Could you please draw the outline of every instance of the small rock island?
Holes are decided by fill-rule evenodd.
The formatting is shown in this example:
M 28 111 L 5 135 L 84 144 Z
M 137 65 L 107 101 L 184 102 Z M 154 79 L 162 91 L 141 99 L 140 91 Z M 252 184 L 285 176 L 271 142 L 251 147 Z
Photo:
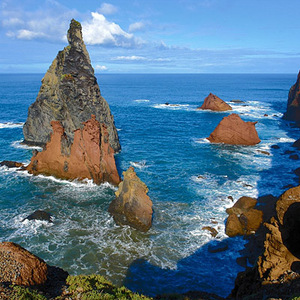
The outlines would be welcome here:
M 196 109 L 199 110 L 204 110 L 221 111 L 225 111 L 232 110 L 232 107 L 224 101 L 217 96 L 211 93 L 204 99 L 204 103 L 201 106 Z

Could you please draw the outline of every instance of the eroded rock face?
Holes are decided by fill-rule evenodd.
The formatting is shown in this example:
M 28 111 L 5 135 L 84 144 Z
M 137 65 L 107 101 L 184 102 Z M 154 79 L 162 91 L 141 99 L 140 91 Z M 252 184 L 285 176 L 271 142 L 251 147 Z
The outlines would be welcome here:
M 114 151 L 109 144 L 109 136 L 107 128 L 105 124 L 100 124 L 96 119 L 95 115 L 92 115 L 91 119 L 83 123 L 84 128 L 75 130 L 73 144 L 69 139 L 64 130 L 64 128 L 59 121 L 52 121 L 51 124 L 53 130 L 50 141 L 46 145 L 45 149 L 41 152 L 37 152 L 31 159 L 30 163 L 27 167 L 28 172 L 35 175 L 42 174 L 64 179 L 77 179 L 81 180 L 87 178 L 92 179 L 97 185 L 106 181 L 116 185 L 121 181 L 116 168 L 114 156 Z
M 49 141 L 52 130 L 50 125 L 53 120 L 61 122 L 68 140 L 72 143 L 74 138 L 74 131 L 82 126 L 82 122 L 88 120 L 91 114 L 96 115 L 97 120 L 106 125 L 109 136 L 110 145 L 115 152 L 120 150 L 120 146 L 116 129 L 114 124 L 114 120 L 107 102 L 101 95 L 100 91 L 90 60 L 89 56 L 82 38 L 81 25 L 78 21 L 72 20 L 68 32 L 68 39 L 69 45 L 59 52 L 42 80 L 42 85 L 36 100 L 29 108 L 28 113 L 28 117 L 23 127 L 24 143 L 36 145 L 44 145 Z
M 289 93 L 288 97 L 287 110 L 283 117 L 284 119 L 294 121 L 298 123 L 300 123 L 300 73 L 299 71 L 296 83 L 291 87 Z
M 221 143 L 237 145 L 254 145 L 261 143 L 254 125 L 258 122 L 245 122 L 236 114 L 231 114 L 230 116 L 224 117 L 215 129 L 210 135 L 207 139 L 213 143 Z
M 227 209 L 226 211 L 229 215 L 228 219 L 227 217 L 225 232 L 229 237 L 233 237 L 239 235 L 247 235 L 255 233 L 263 222 L 263 212 L 260 210 L 254 208 L 257 202 L 257 200 L 253 198 L 244 196 L 239 199 L 234 205 L 233 207 Z
M 119 185 L 119 189 L 115 193 L 116 197 L 111 203 L 109 207 L 109 211 L 112 215 L 116 223 L 122 225 L 129 225 L 132 227 L 142 231 L 146 231 L 149 230 L 152 224 L 152 216 L 153 212 L 152 207 L 152 202 L 147 194 L 148 190 L 146 184 L 141 181 L 137 176 L 132 166 L 125 172 L 123 172 L 124 179 Z
M 232 110 L 232 107 L 224 101 L 217 96 L 211 93 L 205 98 L 205 99 L 203 104 L 199 107 L 196 109 L 203 110 L 221 111 L 225 111 Z
M 45 283 L 47 279 L 47 264 L 42 260 L 20 246 L 11 242 L 2 242 L 0 245 L 0 282 L 5 283 L 11 283 L 19 285 L 30 286 L 37 285 L 41 285 Z

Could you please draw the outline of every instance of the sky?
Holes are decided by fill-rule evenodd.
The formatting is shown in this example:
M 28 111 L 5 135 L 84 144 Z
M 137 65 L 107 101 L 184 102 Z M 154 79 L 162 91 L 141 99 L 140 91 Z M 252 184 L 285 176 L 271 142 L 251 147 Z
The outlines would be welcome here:
M 129 0 L 94 1 L 86 0 L 0 0 L 0 73 L 45 73 L 58 52 L 68 45 L 66 34 L 72 17 L 81 22 L 84 40 L 96 73 L 298 73 L 300 66 L 300 24 L 298 16 L 300 9 L 300 0 Z

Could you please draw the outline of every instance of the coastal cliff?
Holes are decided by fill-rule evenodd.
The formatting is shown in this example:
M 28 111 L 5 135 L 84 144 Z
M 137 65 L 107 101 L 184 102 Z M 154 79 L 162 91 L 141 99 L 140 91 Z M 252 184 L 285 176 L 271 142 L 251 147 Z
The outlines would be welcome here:
M 66 134 L 63 125 L 58 121 L 52 121 L 51 124 L 53 132 L 49 141 L 42 152 L 35 152 L 30 163 L 26 168 L 28 172 L 36 175 L 41 174 L 48 175 L 52 175 L 58 178 L 67 179 L 77 179 L 81 180 L 87 178 L 92 179 L 97 185 L 106 181 L 116 185 L 121 181 L 115 164 L 114 155 L 114 151 L 109 144 L 109 136 L 107 128 L 104 123 L 100 124 L 96 119 L 96 115 L 92 115 L 90 119 L 83 123 L 84 128 L 75 130 L 73 143 Z
M 300 124 L 300 73 L 299 71 L 296 83 L 291 87 L 289 92 L 287 106 L 287 110 L 284 115 L 283 118 L 287 120 L 295 121 L 296 123 Z
M 109 141 L 111 146 L 115 152 L 120 151 L 120 145 L 116 128 L 115 129 L 114 120 L 107 102 L 101 95 L 99 87 L 91 63 L 90 58 L 83 40 L 81 24 L 73 19 L 70 24 L 67 37 L 69 45 L 59 52 L 42 80 L 42 84 L 36 100 L 28 109 L 28 117 L 23 127 L 24 143 L 31 145 L 36 145 L 43 146 L 49 141 L 51 132 L 51 121 L 55 120 L 61 122 L 68 140 L 73 143 L 74 135 L 74 131 L 82 126 L 82 123 L 89 119 L 93 113 L 98 121 L 106 125 L 109 135 Z

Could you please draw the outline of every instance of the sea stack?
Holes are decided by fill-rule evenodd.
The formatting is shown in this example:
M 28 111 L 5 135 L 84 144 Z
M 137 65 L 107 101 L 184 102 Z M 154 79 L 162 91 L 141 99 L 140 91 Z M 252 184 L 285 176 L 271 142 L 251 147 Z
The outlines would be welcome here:
M 283 117 L 284 119 L 294 121 L 299 124 L 300 124 L 300 73 L 299 71 L 296 83 L 291 87 L 289 93 L 288 97 L 287 110 Z
M 92 113 L 100 123 L 104 123 L 109 134 L 109 143 L 115 152 L 120 151 L 120 146 L 117 131 L 114 124 L 114 120 L 107 102 L 101 95 L 86 47 L 82 38 L 82 29 L 81 24 L 73 19 L 70 24 L 67 36 L 69 45 L 59 52 L 42 80 L 42 84 L 36 100 L 29 108 L 28 113 L 28 117 L 23 127 L 24 143 L 31 145 L 36 145 L 43 146 L 50 140 L 51 128 L 51 121 L 59 121 L 62 125 L 69 142 L 73 142 L 74 136 L 74 131 L 81 127 L 83 122 L 89 119 Z
M 236 145 L 254 145 L 261 143 L 254 125 L 258 122 L 246 122 L 241 119 L 239 115 L 235 114 L 231 114 L 230 116 L 224 117 L 215 129 L 210 135 L 207 139 L 212 143 L 222 143 Z
M 197 108 L 199 110 L 204 110 L 221 111 L 225 111 L 232 110 L 232 107 L 224 101 L 217 96 L 211 93 L 205 98 L 203 105 Z
M 109 207 L 109 211 L 112 215 L 116 223 L 120 225 L 128 225 L 141 231 L 145 232 L 149 230 L 152 224 L 152 216 L 153 212 L 152 207 L 152 202 L 147 194 L 148 192 L 148 187 L 137 176 L 135 172 L 133 167 L 129 167 L 129 169 L 123 173 L 124 180 L 119 184 L 119 189 L 115 193 L 116 197 L 111 203 Z
M 31 159 L 30 163 L 27 167 L 28 172 L 35 175 L 41 174 L 48 175 L 52 175 L 58 178 L 65 179 L 77 179 L 81 180 L 86 178 L 91 179 L 97 184 L 108 182 L 117 185 L 120 181 L 114 158 L 114 152 L 109 143 L 109 136 L 107 128 L 104 123 L 100 124 L 96 119 L 96 115 L 92 115 L 90 119 L 83 123 L 83 128 L 75 129 L 73 143 L 66 134 L 63 126 L 60 121 L 51 121 L 53 132 L 49 141 L 42 152 L 36 152 Z

